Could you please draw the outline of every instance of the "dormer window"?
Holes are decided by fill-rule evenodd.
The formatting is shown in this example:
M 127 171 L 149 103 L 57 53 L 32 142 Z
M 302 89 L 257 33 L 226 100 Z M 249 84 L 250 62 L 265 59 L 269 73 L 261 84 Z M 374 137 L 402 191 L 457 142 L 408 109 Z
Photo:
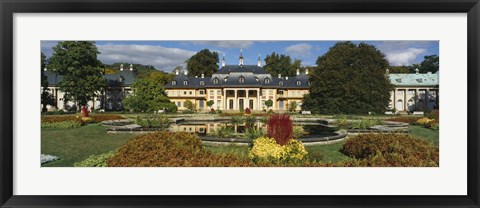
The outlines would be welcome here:
M 264 82 L 265 84 L 269 84 L 270 83 L 270 79 L 269 78 L 265 78 Z
M 202 85 L 204 85 L 204 81 L 200 81 L 200 85 L 204 86 Z
M 280 81 L 279 84 L 281 86 L 283 86 L 283 81 Z
M 296 81 L 296 85 L 299 86 L 301 85 L 301 81 Z
M 310 86 L 311 85 L 311 81 L 308 81 L 308 85 Z
M 177 82 L 176 81 L 172 81 L 172 85 L 176 85 Z
M 244 77 L 240 77 L 239 79 L 239 83 L 244 83 L 245 80 Z
M 402 81 L 399 77 L 398 79 L 394 79 L 399 83 L 402 83 Z
M 188 81 L 184 81 L 183 83 L 184 85 L 188 85 Z
M 213 82 L 214 84 L 218 84 L 219 80 L 218 78 L 214 78 Z

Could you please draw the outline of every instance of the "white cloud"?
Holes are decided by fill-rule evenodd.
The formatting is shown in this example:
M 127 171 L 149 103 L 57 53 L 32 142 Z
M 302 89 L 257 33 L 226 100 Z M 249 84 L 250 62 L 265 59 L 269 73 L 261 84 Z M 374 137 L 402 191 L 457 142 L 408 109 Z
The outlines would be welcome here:
M 302 56 L 307 56 L 311 55 L 311 49 L 313 48 L 310 44 L 304 43 L 300 43 L 298 44 L 292 45 L 285 48 L 285 52 L 291 55 Z
M 127 45 L 118 45 L 109 44 L 105 45 L 96 45 L 101 53 L 98 57 L 103 63 L 110 64 L 120 62 L 129 62 L 141 64 L 146 65 L 153 65 L 157 69 L 162 70 L 169 71 L 178 65 L 184 65 L 186 60 L 197 52 L 176 48 L 168 48 L 160 46 L 131 44 Z
M 427 50 L 423 48 L 408 48 L 408 49 L 393 51 L 384 52 L 388 61 L 390 62 L 390 64 L 395 66 L 402 65 L 409 65 L 414 63 L 418 56 L 423 55 L 424 55 Z
M 237 40 L 233 40 L 231 41 L 191 41 L 192 44 L 199 45 L 205 45 L 214 47 L 225 48 L 248 48 L 255 43 L 253 42 L 255 41 L 247 41 Z

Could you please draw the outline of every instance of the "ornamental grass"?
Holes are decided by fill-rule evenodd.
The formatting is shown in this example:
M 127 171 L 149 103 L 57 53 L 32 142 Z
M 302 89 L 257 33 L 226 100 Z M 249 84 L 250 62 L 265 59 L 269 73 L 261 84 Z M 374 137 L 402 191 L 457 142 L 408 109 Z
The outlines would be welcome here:
M 268 136 L 271 138 L 275 139 L 275 140 L 279 145 L 283 145 L 287 144 L 290 139 L 292 139 L 293 127 L 293 122 L 288 114 L 273 114 L 275 115 L 271 115 L 267 123 Z

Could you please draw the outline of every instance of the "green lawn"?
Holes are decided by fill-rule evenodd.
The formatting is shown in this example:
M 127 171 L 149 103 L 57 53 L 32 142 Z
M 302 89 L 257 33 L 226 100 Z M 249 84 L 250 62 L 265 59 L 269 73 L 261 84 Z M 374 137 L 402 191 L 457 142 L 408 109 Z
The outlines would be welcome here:
M 432 143 L 437 146 L 439 146 L 439 130 L 434 130 L 430 129 L 415 125 L 409 125 L 410 135 L 420 138 L 424 139 Z
M 129 139 L 136 135 L 132 134 L 107 134 L 106 127 L 104 127 L 99 124 L 91 124 L 79 128 L 71 129 L 41 129 L 41 153 L 58 156 L 60 160 L 44 164 L 43 167 L 66 167 L 73 166 L 73 163 L 84 160 L 91 155 L 96 155 L 111 151 L 119 147 Z

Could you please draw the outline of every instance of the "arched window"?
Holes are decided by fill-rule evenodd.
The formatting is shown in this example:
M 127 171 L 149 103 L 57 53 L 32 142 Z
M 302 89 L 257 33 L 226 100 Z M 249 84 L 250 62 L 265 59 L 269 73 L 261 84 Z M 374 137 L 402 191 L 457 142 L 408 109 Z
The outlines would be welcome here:
M 283 81 L 280 81 L 279 84 L 281 86 L 283 86 Z
M 299 86 L 301 85 L 301 81 L 296 81 L 296 85 Z
M 188 81 L 184 81 L 183 83 L 184 85 L 188 85 Z
M 172 85 L 176 85 L 176 81 L 174 81 L 176 80 L 172 81 Z
M 213 82 L 214 84 L 218 84 L 219 80 L 218 78 L 214 78 Z
M 270 83 L 270 79 L 269 78 L 265 78 L 264 82 L 265 84 L 269 84 Z
M 200 85 L 204 86 L 202 85 L 204 85 L 204 81 L 200 81 Z
M 239 79 L 239 83 L 244 83 L 245 80 L 244 77 L 240 77 Z

